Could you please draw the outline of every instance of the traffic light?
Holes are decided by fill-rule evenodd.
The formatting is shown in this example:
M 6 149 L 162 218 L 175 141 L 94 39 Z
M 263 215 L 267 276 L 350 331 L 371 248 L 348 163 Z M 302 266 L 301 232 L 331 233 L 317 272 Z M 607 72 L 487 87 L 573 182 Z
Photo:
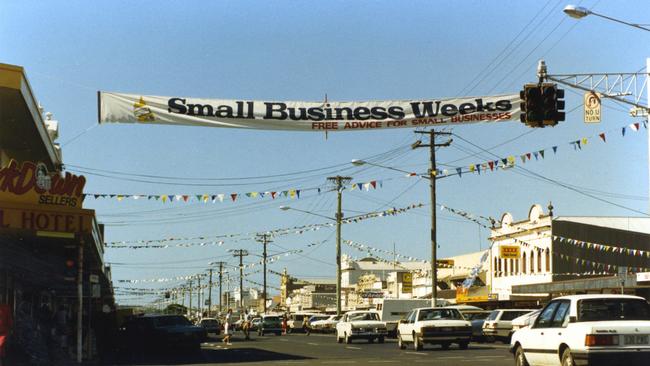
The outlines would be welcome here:
M 525 84 L 524 89 L 520 93 L 520 98 L 522 99 L 520 121 L 531 127 L 537 127 L 554 126 L 560 121 L 565 121 L 565 114 L 563 110 L 565 108 L 564 95 L 564 90 L 558 89 L 556 84 L 548 83 L 543 83 L 539 84 Z
M 531 127 L 543 127 L 542 123 L 543 111 L 542 94 L 541 87 L 537 84 L 526 84 L 520 94 L 522 100 L 521 107 L 521 112 L 520 118 L 522 122 Z
M 554 126 L 560 121 L 565 121 L 565 114 L 562 110 L 565 108 L 565 101 L 560 99 L 564 98 L 564 90 L 560 89 L 559 90 L 555 84 L 546 83 L 542 84 L 543 111 L 544 109 L 543 124 L 545 126 Z

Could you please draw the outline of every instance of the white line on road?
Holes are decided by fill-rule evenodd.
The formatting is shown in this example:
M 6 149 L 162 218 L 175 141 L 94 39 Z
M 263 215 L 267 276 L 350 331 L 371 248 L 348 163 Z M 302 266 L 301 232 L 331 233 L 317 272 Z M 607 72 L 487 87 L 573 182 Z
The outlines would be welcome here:
M 460 356 L 445 356 L 443 357 L 437 357 L 437 359 L 461 359 L 466 357 Z
M 318 346 L 320 344 L 314 343 L 309 342 L 306 344 L 314 346 Z
M 424 355 L 428 355 L 427 353 L 417 352 L 407 352 L 409 351 L 403 353 L 409 354 Z
M 347 364 L 356 363 L 356 361 L 349 360 L 346 360 L 342 361 L 323 361 L 320 363 L 325 364 Z
M 483 356 L 475 356 L 475 358 L 508 358 L 510 357 L 504 356 L 495 356 L 485 355 Z
M 400 361 L 390 360 L 370 360 L 366 362 L 369 363 L 396 363 Z
M 279 339 L 279 341 L 288 342 L 288 340 L 286 339 Z
M 360 350 L 363 348 L 348 346 L 346 346 L 346 349 L 349 349 Z

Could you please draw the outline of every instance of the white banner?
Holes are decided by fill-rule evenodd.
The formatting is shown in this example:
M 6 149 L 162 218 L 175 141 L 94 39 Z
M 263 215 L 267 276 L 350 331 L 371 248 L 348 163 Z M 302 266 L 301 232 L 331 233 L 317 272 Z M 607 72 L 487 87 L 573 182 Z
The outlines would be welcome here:
M 276 130 L 329 131 L 368 130 L 443 125 L 449 125 L 519 120 L 520 108 L 520 95 L 505 95 L 485 97 L 471 97 L 437 100 L 342 102 L 305 102 L 297 101 L 279 102 L 240 100 L 228 100 L 134 95 L 108 92 L 99 92 L 99 123 L 133 123 L 242 128 Z

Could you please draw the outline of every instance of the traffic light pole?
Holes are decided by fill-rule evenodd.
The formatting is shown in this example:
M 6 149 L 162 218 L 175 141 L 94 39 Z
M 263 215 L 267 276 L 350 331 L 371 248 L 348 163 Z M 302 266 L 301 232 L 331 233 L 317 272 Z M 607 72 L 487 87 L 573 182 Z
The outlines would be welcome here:
M 431 212 L 431 248 L 432 298 L 432 307 L 436 307 L 437 291 L 437 228 L 436 224 L 437 220 L 436 213 L 436 180 L 437 172 L 435 152 L 435 147 L 446 147 L 451 144 L 451 140 L 448 141 L 442 144 L 435 144 L 435 137 L 438 135 L 443 135 L 448 136 L 452 133 L 444 132 L 437 132 L 433 129 L 429 131 L 415 131 L 415 133 L 429 135 L 429 144 L 416 143 L 413 148 L 425 147 L 429 147 L 430 157 L 430 165 L 428 177 L 430 184 Z

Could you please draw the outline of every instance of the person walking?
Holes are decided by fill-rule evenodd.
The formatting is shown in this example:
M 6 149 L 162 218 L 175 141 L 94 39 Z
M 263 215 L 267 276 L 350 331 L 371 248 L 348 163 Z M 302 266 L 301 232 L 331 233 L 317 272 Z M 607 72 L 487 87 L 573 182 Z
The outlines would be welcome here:
M 245 336 L 244 340 L 250 340 L 250 332 L 251 322 L 250 315 L 248 311 L 249 310 L 245 310 L 243 315 L 242 324 L 242 330 Z
M 282 334 L 286 335 L 287 333 L 287 315 L 285 314 L 282 319 Z
M 3 360 L 6 355 L 6 349 L 7 339 L 12 331 L 13 325 L 13 320 L 11 311 L 11 307 L 7 304 L 0 304 L 0 366 L 4 365 L 3 364 Z
M 226 345 L 233 345 L 230 341 L 233 330 L 232 317 L 232 309 L 228 309 L 228 310 L 225 316 L 224 323 L 224 337 L 222 341 L 224 343 L 226 343 Z
M 302 326 L 303 330 L 306 334 L 308 336 L 310 335 L 310 331 L 309 316 L 304 316 Z

